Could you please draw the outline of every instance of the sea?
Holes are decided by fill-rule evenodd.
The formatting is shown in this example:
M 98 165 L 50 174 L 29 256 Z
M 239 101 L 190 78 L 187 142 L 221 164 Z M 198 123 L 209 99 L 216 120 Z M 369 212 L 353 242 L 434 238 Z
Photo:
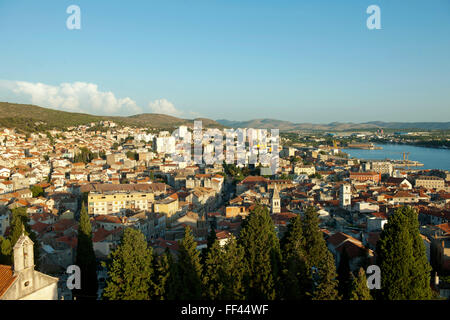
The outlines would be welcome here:
M 343 149 L 343 152 L 348 153 L 351 157 L 355 157 L 360 159 L 375 160 L 382 160 L 386 159 L 397 160 L 402 160 L 404 152 L 409 152 L 408 159 L 411 160 L 417 161 L 424 164 L 423 166 L 409 167 L 412 169 L 431 169 L 450 170 L 450 149 L 429 148 L 402 144 L 374 144 L 375 146 L 382 147 L 382 150 L 374 149 L 376 150 L 354 149 Z

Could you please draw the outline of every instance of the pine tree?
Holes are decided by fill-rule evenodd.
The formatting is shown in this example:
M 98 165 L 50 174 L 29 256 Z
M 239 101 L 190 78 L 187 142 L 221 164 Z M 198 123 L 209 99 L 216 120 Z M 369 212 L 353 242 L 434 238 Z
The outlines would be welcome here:
M 288 229 L 281 242 L 283 262 L 282 281 L 283 286 L 282 289 L 281 298 L 287 300 L 299 300 L 307 298 L 306 292 L 311 285 L 308 276 L 306 264 L 305 240 L 303 236 L 301 216 L 297 215 L 296 217 L 291 219 Z
M 214 300 L 239 300 L 244 299 L 244 295 L 245 291 L 242 282 L 244 274 L 244 250 L 237 245 L 237 241 L 232 237 L 223 248 L 216 239 L 205 259 L 205 273 L 203 279 L 204 289 L 204 294 L 207 299 Z
M 32 241 L 34 243 L 33 248 L 34 259 L 35 269 L 39 271 L 40 261 L 40 245 L 36 235 L 31 230 L 29 223 L 29 217 L 25 207 L 20 207 L 12 209 L 12 216 L 10 226 L 10 233 L 8 237 L 9 243 L 5 243 L 5 255 L 9 251 L 9 256 L 6 260 L 12 264 L 13 258 L 13 249 L 15 244 L 22 234 L 27 235 Z M 9 250 L 7 249 L 9 246 Z
M 409 233 L 412 238 L 413 252 L 414 263 L 411 266 L 411 282 L 413 286 L 413 294 L 411 298 L 412 299 L 424 300 L 433 298 L 433 293 L 430 286 L 430 274 L 432 269 L 427 258 L 425 245 L 419 231 L 418 213 L 412 208 L 408 206 L 399 209 L 408 218 L 409 222 L 408 226 L 410 226 Z
M 190 227 L 186 227 L 184 238 L 180 241 L 179 254 L 177 264 L 177 296 L 176 298 L 180 300 L 200 300 L 202 297 L 202 281 L 201 283 L 202 266 L 200 260 L 200 253 L 197 249 L 197 244 L 195 241 Z
M 0 236 L 0 264 L 7 265 L 12 265 L 11 255 L 12 249 L 11 243 L 9 239 Z
M 350 300 L 371 300 L 373 299 L 370 293 L 370 290 L 367 285 L 367 280 L 364 269 L 360 267 L 357 277 L 353 277 L 350 290 L 350 297 L 349 295 Z
M 201 259 L 202 263 L 204 264 L 205 261 L 209 251 L 217 238 L 215 230 L 212 226 L 209 235 L 208 233 L 207 242 L 207 247 L 203 249 L 202 248 Z
M 377 260 L 381 270 L 381 298 L 388 300 L 400 300 L 427 299 L 431 298 L 431 291 L 429 287 L 429 283 L 430 271 L 424 248 L 420 238 L 416 213 L 410 208 L 403 208 L 396 209 L 394 214 L 390 216 L 377 244 Z
M 153 258 L 154 265 L 153 282 L 152 280 L 153 286 L 149 289 L 151 290 L 150 295 L 152 300 L 164 300 L 168 299 L 168 287 L 171 275 L 172 269 L 173 259 L 171 254 L 167 248 L 165 252 L 159 256 Z
M 337 271 L 338 275 L 337 279 L 338 281 L 338 291 L 340 295 L 341 295 L 343 299 L 348 300 L 349 298 L 351 288 L 352 280 L 352 274 L 350 268 L 349 262 L 349 258 L 346 249 L 345 244 L 344 244 L 338 269 Z
M 81 289 L 73 289 L 73 295 L 78 299 L 97 299 L 98 282 L 96 268 L 97 270 L 97 265 L 92 239 L 92 228 L 86 208 L 83 201 L 80 216 L 80 220 L 78 230 L 78 240 L 76 258 L 76 265 L 80 266 L 81 276 Z
M 152 285 L 153 287 L 152 278 L 153 273 L 152 266 L 153 255 L 151 247 L 148 247 L 145 237 L 140 231 L 132 228 L 125 228 L 121 243 L 110 255 L 109 260 L 106 264 L 108 275 L 107 284 L 102 296 L 109 300 L 147 300 L 151 298 L 149 292 Z
M 281 258 L 280 245 L 275 230 L 274 225 L 267 208 L 260 205 L 257 205 L 244 222 L 240 233 L 239 244 L 245 251 L 245 261 L 246 265 L 245 282 L 244 282 L 248 292 L 246 294 L 249 300 L 257 299 L 272 300 L 276 298 L 276 294 L 280 289 L 276 286 L 280 283 L 279 279 Z
M 327 247 L 322 233 L 319 228 L 319 221 L 316 208 L 310 207 L 305 210 L 305 214 L 303 222 L 303 233 L 305 240 L 305 248 L 307 260 L 307 267 L 310 272 L 313 284 L 311 290 L 312 298 L 316 300 L 330 300 L 339 299 L 337 288 L 338 283 L 335 264 L 333 256 Z
M 169 273 L 167 279 L 167 281 L 165 287 L 165 294 L 164 296 L 166 300 L 178 300 L 179 292 L 178 292 L 180 285 L 181 281 L 179 273 L 178 264 L 170 253 L 168 248 L 166 248 L 166 252 L 168 259 L 168 263 L 169 269 L 168 267 Z

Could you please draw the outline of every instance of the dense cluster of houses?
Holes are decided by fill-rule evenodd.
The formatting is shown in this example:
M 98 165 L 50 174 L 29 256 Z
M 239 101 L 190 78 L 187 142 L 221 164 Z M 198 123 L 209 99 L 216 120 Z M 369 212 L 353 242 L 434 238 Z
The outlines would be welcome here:
M 442 274 L 450 274 L 450 173 L 445 171 L 395 169 L 386 161 L 363 161 L 343 156 L 341 152 L 329 147 L 279 147 L 279 165 L 276 173 L 258 163 L 244 166 L 252 167 L 251 174 L 240 179 L 226 174 L 221 163 L 206 165 L 190 161 L 180 162 L 173 159 L 176 143 L 165 133 L 150 133 L 147 129 L 121 127 L 106 122 L 102 131 L 93 130 L 97 124 L 93 124 L 43 133 L 22 134 L 6 129 L 0 132 L 0 236 L 7 236 L 10 230 L 11 213 L 15 208 L 23 207 L 29 215 L 31 228 L 37 235 L 40 245 L 40 267 L 43 272 L 53 274 L 64 273 L 67 267 L 74 263 L 77 243 L 78 216 L 83 201 L 91 217 L 94 249 L 99 260 L 104 259 L 118 244 L 124 229 L 130 227 L 140 229 L 156 252 L 162 252 L 168 248 L 176 257 L 178 249 L 177 240 L 181 239 L 186 226 L 191 227 L 198 243 L 199 250 L 205 247 L 208 233 L 214 228 L 217 237 L 222 245 L 231 237 L 238 237 L 242 222 L 258 202 L 269 208 L 276 230 L 280 237 L 284 234 L 291 218 L 303 213 L 307 206 L 318 207 L 321 229 L 338 266 L 344 249 L 350 260 L 350 266 L 354 271 L 365 261 L 373 261 L 377 241 L 389 216 L 401 205 L 412 205 L 419 213 L 420 229 L 430 263 Z M 74 162 L 74 157 L 86 149 L 90 151 L 89 159 L 82 162 Z M 209 146 L 211 141 L 205 139 L 202 145 Z

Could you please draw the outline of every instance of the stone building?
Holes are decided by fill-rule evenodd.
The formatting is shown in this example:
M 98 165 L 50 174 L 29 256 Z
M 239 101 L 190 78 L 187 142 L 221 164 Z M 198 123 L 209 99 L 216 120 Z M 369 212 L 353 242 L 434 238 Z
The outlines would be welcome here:
M 271 207 L 272 214 L 279 213 L 281 212 L 281 201 L 278 190 L 277 186 L 275 185 L 274 191 L 273 191 Z
M 0 300 L 58 300 L 58 290 L 57 288 L 58 278 L 52 277 L 37 271 L 34 268 L 33 241 L 27 236 L 22 234 L 13 248 L 13 258 L 14 262 L 13 266 L 0 265 Z

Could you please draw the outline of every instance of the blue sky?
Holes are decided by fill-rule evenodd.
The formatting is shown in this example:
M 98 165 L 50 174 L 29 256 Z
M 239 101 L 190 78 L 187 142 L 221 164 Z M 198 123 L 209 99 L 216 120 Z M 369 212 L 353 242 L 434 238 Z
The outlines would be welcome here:
M 161 112 L 189 118 L 200 116 L 216 119 L 243 120 L 258 118 L 270 118 L 300 122 L 326 123 L 336 121 L 344 122 L 385 121 L 450 121 L 450 0 L 394 0 L 303 1 L 191 0 L 129 1 L 71 0 L 39 1 L 0 0 L 0 101 L 31 103 L 58 109 L 93 113 L 130 115 L 140 112 Z M 81 8 L 81 30 L 67 30 L 66 25 L 66 8 L 74 3 Z M 366 8 L 374 3 L 381 8 L 381 30 L 368 30 Z

